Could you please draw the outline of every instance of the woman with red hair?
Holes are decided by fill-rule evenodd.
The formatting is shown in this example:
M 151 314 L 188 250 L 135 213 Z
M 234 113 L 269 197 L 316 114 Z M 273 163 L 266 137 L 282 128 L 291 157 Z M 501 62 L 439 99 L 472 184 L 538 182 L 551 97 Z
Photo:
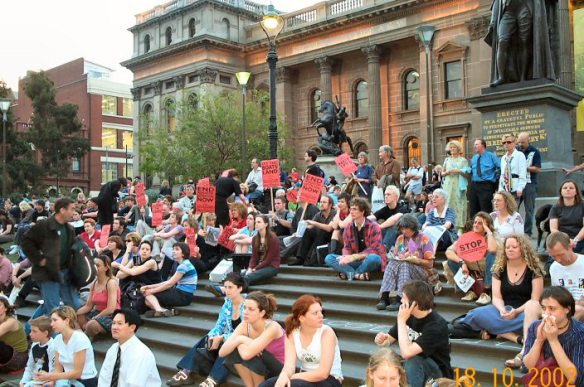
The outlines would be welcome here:
M 306 387 L 310 386 L 317 387 L 340 387 L 343 381 L 340 352 L 337 338 L 333 329 L 323 323 L 323 317 L 321 300 L 311 295 L 303 295 L 292 305 L 292 314 L 286 318 L 286 328 L 285 363 L 279 377 L 274 377 L 262 383 L 259 387 Z M 298 360 L 301 364 L 300 372 L 296 372 L 296 364 Z

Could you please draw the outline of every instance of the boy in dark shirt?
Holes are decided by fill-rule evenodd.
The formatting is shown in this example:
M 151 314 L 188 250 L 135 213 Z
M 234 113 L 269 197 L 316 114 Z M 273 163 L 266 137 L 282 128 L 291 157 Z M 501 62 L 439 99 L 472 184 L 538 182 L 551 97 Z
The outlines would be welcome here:
M 433 289 L 429 284 L 423 281 L 415 280 L 404 285 L 402 301 L 397 318 L 397 325 L 393 326 L 388 333 L 381 332 L 377 334 L 375 341 L 377 345 L 392 344 L 398 342 L 401 355 L 404 359 L 404 368 L 406 372 L 408 381 L 412 387 L 423 387 L 427 379 L 444 377 L 451 378 L 453 373 L 450 363 L 450 346 L 447 323 L 445 319 L 432 309 L 434 302 Z

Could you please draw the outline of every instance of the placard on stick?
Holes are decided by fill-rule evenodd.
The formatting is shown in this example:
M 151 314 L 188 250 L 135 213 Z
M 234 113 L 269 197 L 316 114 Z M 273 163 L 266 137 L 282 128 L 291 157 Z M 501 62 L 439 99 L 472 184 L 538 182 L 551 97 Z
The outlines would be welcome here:
M 324 178 L 319 177 L 314 175 L 306 174 L 303 183 L 298 200 L 299 202 L 303 202 L 311 204 L 317 204 L 324 182 Z
M 190 251 L 191 256 L 194 256 L 196 247 L 196 234 L 194 228 L 190 227 L 186 227 L 185 229 L 186 241 Z
M 147 205 L 147 203 L 145 191 L 145 186 L 143 182 L 139 182 L 141 183 L 136 184 L 135 188 L 136 196 L 136 200 L 139 207 L 143 207 Z
M 463 234 L 458 240 L 457 243 L 456 252 L 458 256 L 466 261 L 473 262 L 479 261 L 485 257 L 487 250 L 487 243 L 483 235 L 481 235 L 472 231 Z
M 197 186 L 210 186 L 210 178 L 206 177 L 208 178 L 203 178 L 198 181 Z
M 235 251 L 235 242 L 229 239 L 230 237 L 231 236 L 237 233 L 237 230 L 232 228 L 228 226 L 223 228 L 223 230 L 219 236 L 218 243 L 226 248 L 231 251 Z
M 102 249 L 107 246 L 108 241 L 111 230 L 111 225 L 109 224 L 105 224 L 107 225 L 103 225 L 100 232 L 101 232 L 100 237 L 100 246 Z
M 280 186 L 280 167 L 278 158 L 271 160 L 265 160 L 261 162 L 262 171 L 263 189 L 271 188 L 275 188 Z
M 287 201 L 292 203 L 296 203 L 298 198 L 298 194 L 296 190 L 291 190 L 286 193 L 286 199 Z
M 344 153 L 342 153 L 342 154 L 335 158 L 335 162 L 339 168 L 345 176 L 350 176 L 355 172 L 359 169 L 358 168 L 348 154 Z
M 160 202 L 156 202 L 152 204 L 152 225 L 155 226 L 162 225 L 163 223 L 163 204 Z
M 197 194 L 196 209 L 197 212 L 215 212 L 215 203 L 216 187 L 212 186 L 206 186 L 198 185 L 196 193 Z

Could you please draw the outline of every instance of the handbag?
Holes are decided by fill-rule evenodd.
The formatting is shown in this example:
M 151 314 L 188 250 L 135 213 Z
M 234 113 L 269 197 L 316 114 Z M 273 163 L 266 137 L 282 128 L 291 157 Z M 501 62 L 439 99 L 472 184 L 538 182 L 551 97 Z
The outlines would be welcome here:
M 547 359 L 544 358 L 544 353 L 543 348 L 534 367 L 530 368 L 528 373 L 521 378 L 521 382 L 526 386 L 532 387 L 547 386 L 562 387 L 575 386 L 575 375 L 564 375 L 562 371 L 559 371 L 562 377 L 558 377 L 558 372 L 555 371 L 560 368 L 556 360 L 553 356 Z
M 471 289 L 475 294 L 479 296 L 485 292 L 484 279 L 481 272 L 475 271 L 471 271 L 470 274 L 475 280 L 475 281 L 472 286 Z
M 144 296 L 140 289 L 144 284 L 134 282 L 132 281 L 125 286 L 123 290 L 122 296 L 121 303 L 122 308 L 126 308 L 131 309 L 135 311 L 139 314 L 145 313 L 147 309 Z
M 88 285 L 94 281 L 97 275 L 97 270 L 90 250 L 88 246 L 81 237 L 76 237 L 71 249 L 70 259 L 68 268 L 71 284 L 78 288 L 82 288 Z
M 209 340 L 209 336 L 207 335 L 202 339 L 202 343 L 199 343 L 196 349 L 195 362 L 199 375 L 209 375 L 214 364 L 218 357 L 219 349 L 215 350 L 211 350 L 212 341 Z M 219 348 L 221 348 L 223 342 L 221 342 Z

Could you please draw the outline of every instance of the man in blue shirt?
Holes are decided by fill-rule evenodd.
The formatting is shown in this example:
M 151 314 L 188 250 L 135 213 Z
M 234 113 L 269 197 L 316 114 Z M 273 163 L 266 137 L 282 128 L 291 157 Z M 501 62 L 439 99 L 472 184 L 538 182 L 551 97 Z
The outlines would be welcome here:
M 471 220 L 479 211 L 484 211 L 488 213 L 492 212 L 492 201 L 495 190 L 497 186 L 499 171 L 500 173 L 500 160 L 494 153 L 486 150 L 486 141 L 483 139 L 476 139 L 474 143 L 474 148 L 477 153 L 471 158 L 471 182 L 467 194 L 469 202 Z
M 518 135 L 518 141 L 519 145 L 518 150 L 524 154 L 527 161 L 527 183 L 523 191 L 522 197 L 519 202 L 519 207 L 523 202 L 525 205 L 525 219 L 524 232 L 531 237 L 532 233 L 532 227 L 534 220 L 534 213 L 536 193 L 537 183 L 537 176 L 541 169 L 541 156 L 539 150 L 530 144 L 529 133 L 523 132 Z

